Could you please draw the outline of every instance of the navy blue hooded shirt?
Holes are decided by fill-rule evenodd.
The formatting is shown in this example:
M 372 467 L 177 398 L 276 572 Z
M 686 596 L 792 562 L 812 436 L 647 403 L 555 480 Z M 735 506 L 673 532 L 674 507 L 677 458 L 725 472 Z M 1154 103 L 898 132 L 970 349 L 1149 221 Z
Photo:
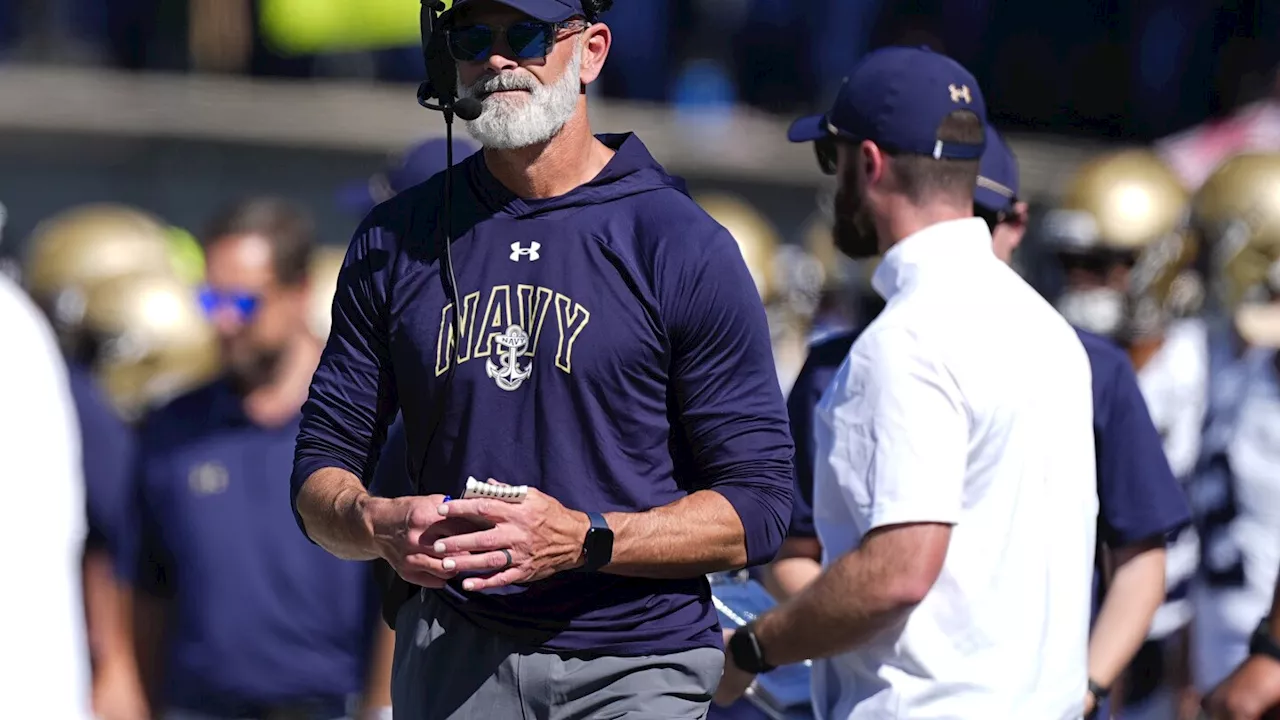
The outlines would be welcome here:
M 537 487 L 573 510 L 636 513 L 671 503 L 698 489 L 714 489 L 732 504 L 744 524 L 749 564 L 767 563 L 781 545 L 790 511 L 793 447 L 773 362 L 765 313 L 735 240 L 691 200 L 632 134 L 599 136 L 616 154 L 595 179 L 556 199 L 520 200 L 491 176 L 480 152 L 454 168 L 453 255 L 461 311 L 445 298 L 436 257 L 444 173 L 376 207 L 355 235 L 339 278 L 331 335 L 302 414 L 293 475 L 293 498 L 306 478 L 327 466 L 345 469 L 370 483 L 389 422 L 400 411 L 407 440 L 407 473 L 425 494 L 461 495 L 468 475 Z M 444 600 L 475 623 L 547 651 L 627 655 L 661 653 L 722 644 L 706 578 L 658 580 L 593 573 L 563 573 L 536 583 L 480 593 L 463 592 L 457 580 L 441 593 Z M 447 407 L 429 447 L 434 402 Z M 451 363 L 456 371 L 446 399 L 441 397 Z M 455 345 L 451 325 L 460 319 L 461 342 Z

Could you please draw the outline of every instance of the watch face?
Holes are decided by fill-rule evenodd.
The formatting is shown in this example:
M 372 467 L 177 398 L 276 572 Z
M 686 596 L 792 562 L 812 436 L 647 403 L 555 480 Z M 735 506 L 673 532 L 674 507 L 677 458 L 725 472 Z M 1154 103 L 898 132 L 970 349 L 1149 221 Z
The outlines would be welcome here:
M 588 562 L 591 566 L 598 568 L 608 563 L 611 558 L 613 537 L 611 530 L 593 527 L 588 533 L 586 541 L 586 551 Z

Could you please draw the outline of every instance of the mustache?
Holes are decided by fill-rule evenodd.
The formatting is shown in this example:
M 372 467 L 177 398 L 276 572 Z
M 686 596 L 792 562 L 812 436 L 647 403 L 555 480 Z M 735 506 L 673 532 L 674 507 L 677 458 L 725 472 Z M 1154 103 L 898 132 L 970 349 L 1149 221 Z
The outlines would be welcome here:
M 469 93 L 473 96 L 483 96 L 496 92 L 518 90 L 532 91 L 536 90 L 539 84 L 537 80 L 531 76 L 519 74 L 512 72 L 506 72 L 482 77 L 468 87 Z

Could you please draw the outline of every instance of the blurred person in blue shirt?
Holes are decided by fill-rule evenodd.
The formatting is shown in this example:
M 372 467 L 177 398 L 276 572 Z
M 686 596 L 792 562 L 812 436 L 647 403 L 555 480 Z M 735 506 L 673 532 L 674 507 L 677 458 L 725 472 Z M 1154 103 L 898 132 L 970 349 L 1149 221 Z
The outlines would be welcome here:
M 164 630 L 159 715 L 173 719 L 294 717 L 320 720 L 373 715 L 384 708 L 368 706 L 388 703 L 387 677 L 369 669 L 387 648 L 376 648 L 377 598 L 368 563 L 341 562 L 299 536 L 291 520 L 287 482 L 302 405 L 322 348 L 307 324 L 313 228 L 307 215 L 281 200 L 257 198 L 232 206 L 220 214 L 204 237 L 208 283 L 200 292 L 200 301 L 217 331 L 226 374 L 145 417 L 138 436 L 139 535 L 134 572 L 139 601 Z
M 1139 649 L 1164 594 L 1165 541 L 1169 534 L 1189 524 L 1191 514 L 1180 486 L 1174 478 L 1127 355 L 1108 339 L 1077 329 L 1092 366 L 1100 509 L 1099 538 L 1108 550 L 1099 554 L 1095 586 L 1094 623 L 1089 652 L 1090 691 L 1085 706 L 1096 717 L 1110 717 L 1104 696 Z M 765 577 L 768 588 L 780 599 L 797 594 L 820 574 L 822 550 L 813 524 L 814 409 L 862 328 L 828 338 L 814 345 L 787 401 L 796 448 L 796 488 L 788 537 Z M 983 218 L 991 229 L 995 255 L 1010 263 L 1027 227 L 1028 204 L 1018 199 L 1018 171 L 1015 156 L 994 128 L 988 127 L 988 139 L 974 196 L 974 215 Z M 833 152 L 818 141 L 816 151 L 824 167 L 834 167 Z
M 376 206 L 412 187 L 426 182 L 446 167 L 448 147 L 444 138 L 432 138 L 414 144 L 400 152 L 391 155 L 383 167 L 366 179 L 355 180 L 343 185 L 336 194 L 337 203 L 357 221 L 363 218 Z M 459 163 L 480 149 L 475 143 L 463 137 L 454 137 L 453 142 L 453 161 Z
M 121 560 L 128 547 L 128 536 L 132 529 L 133 468 L 135 445 L 133 432 L 112 406 L 85 364 L 69 360 L 68 367 L 71 391 L 80 425 L 83 453 L 88 534 L 86 538 L 84 564 L 85 599 L 94 681 L 94 710 L 104 720 L 122 720 L 147 717 L 146 701 L 132 647 L 132 619 L 129 613 L 130 582 L 120 572 L 132 564 Z

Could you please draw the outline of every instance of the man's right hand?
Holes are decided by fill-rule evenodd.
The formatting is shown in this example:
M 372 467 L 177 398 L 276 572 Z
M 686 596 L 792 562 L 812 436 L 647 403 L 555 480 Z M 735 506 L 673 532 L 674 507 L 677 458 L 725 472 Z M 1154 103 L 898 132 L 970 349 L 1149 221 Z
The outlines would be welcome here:
M 443 568 L 442 560 L 449 555 L 433 552 L 433 544 L 441 538 L 490 528 L 466 518 L 450 518 L 439 515 L 438 508 L 444 500 L 444 495 L 434 495 L 393 498 L 367 497 L 361 505 L 361 515 L 365 526 L 370 530 L 379 555 L 388 562 L 405 581 L 426 588 L 440 588 L 458 572 Z

